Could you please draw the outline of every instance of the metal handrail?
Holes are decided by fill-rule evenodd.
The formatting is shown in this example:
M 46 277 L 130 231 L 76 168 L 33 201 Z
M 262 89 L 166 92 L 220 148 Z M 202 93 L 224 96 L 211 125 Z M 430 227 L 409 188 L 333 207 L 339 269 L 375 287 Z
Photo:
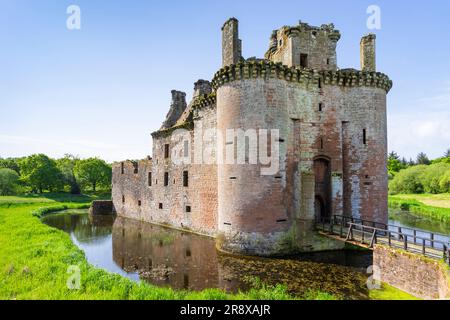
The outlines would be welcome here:
M 391 226 L 399 229 L 396 231 L 390 230 L 388 224 L 378 223 L 366 220 L 338 215 L 333 215 L 335 216 L 320 219 L 318 223 L 322 225 L 322 230 L 326 232 L 326 224 L 329 223 L 329 232 L 334 235 L 336 226 L 340 227 L 339 234 L 342 239 L 344 236 L 344 228 L 348 228 L 346 241 L 354 241 L 353 231 L 361 232 L 361 242 L 365 243 L 366 239 L 364 234 L 371 234 L 370 243 L 371 248 L 378 243 L 379 238 L 387 237 L 388 245 L 391 247 L 400 247 L 392 244 L 392 239 L 399 241 L 403 243 L 403 249 L 410 251 L 414 251 L 409 244 L 412 244 L 416 246 L 421 242 L 423 256 L 428 254 L 426 248 L 440 251 L 441 249 L 436 247 L 437 244 L 442 246 L 443 258 L 450 266 L 450 242 L 443 241 L 434 239 L 436 235 L 447 237 L 449 236 L 410 228 L 397 228 L 397 226 Z M 423 237 L 417 235 L 417 232 L 428 234 L 430 234 L 430 238 Z M 403 230 L 413 231 L 413 234 L 409 234 L 402 231 Z M 379 228 L 375 227 L 377 224 L 383 226 L 383 228 Z M 373 226 L 368 226 L 363 223 L 368 222 Z M 407 241 L 413 238 L 415 242 Z M 435 257 L 437 256 L 429 253 L 428 255 Z M 357 223 L 358 220 L 362 223 Z
M 377 222 L 372 221 L 363 219 L 340 215 L 334 215 L 330 218 L 327 219 L 340 218 L 349 221 L 349 220 L 353 223 L 357 223 L 359 220 L 362 224 L 367 223 L 373 226 L 373 224 L 382 226 L 387 227 L 384 229 L 389 229 L 389 227 L 397 229 L 405 230 L 415 232 L 428 233 L 431 235 L 445 237 L 450 237 L 450 235 L 433 232 L 422 230 L 406 227 L 401 227 L 394 225 Z

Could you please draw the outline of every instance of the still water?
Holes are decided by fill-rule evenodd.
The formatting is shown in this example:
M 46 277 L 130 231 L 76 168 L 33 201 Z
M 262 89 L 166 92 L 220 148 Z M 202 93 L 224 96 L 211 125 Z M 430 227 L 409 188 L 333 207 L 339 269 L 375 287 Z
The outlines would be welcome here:
M 355 251 L 343 251 L 304 255 L 286 259 L 268 259 L 230 256 L 216 252 L 214 239 L 213 239 L 123 218 L 109 216 L 91 217 L 86 210 L 68 210 L 57 214 L 47 216 L 42 219 L 44 223 L 69 233 L 74 243 L 85 252 L 88 261 L 93 265 L 124 276 L 136 281 L 143 280 L 156 285 L 179 289 L 200 290 L 208 288 L 220 288 L 229 292 L 244 291 L 250 288 L 251 279 L 257 277 L 267 284 L 274 285 L 280 283 L 287 285 L 289 293 L 300 296 L 310 289 L 332 293 L 342 299 L 368 299 L 368 291 L 366 283 L 369 276 L 366 271 L 372 260 L 371 253 Z M 402 226 L 413 226 L 407 224 L 407 217 L 402 216 L 402 220 L 390 221 Z M 446 229 L 438 229 L 444 233 Z

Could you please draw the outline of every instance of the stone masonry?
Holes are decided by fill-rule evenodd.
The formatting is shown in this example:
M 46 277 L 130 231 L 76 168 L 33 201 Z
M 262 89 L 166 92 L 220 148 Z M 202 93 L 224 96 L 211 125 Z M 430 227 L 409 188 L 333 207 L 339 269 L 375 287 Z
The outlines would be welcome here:
M 264 59 L 242 59 L 242 46 L 238 31 L 238 21 L 232 17 L 222 27 L 223 67 L 214 76 L 212 81 L 200 80 L 195 83 L 193 99 L 188 105 L 183 92 L 173 91 L 170 110 L 161 129 L 153 133 L 153 156 L 141 161 L 116 163 L 113 167 L 113 201 L 115 210 L 119 215 L 216 237 L 219 249 L 230 252 L 264 256 L 337 249 L 343 245 L 321 237 L 313 231 L 315 221 L 336 214 L 387 223 L 387 171 L 386 167 L 387 143 L 386 96 L 392 86 L 391 79 L 375 70 L 375 35 L 365 36 L 361 41 L 361 71 L 353 69 L 337 69 L 336 47 L 341 35 L 331 24 L 314 27 L 302 22 L 293 27 L 284 27 L 272 33 L 269 48 Z M 262 141 L 267 141 L 268 155 L 276 143 L 279 151 L 269 164 L 254 160 L 251 154 L 263 151 Z M 279 166 L 270 174 L 260 174 L 276 162 Z M 239 130 L 243 135 L 229 136 L 225 133 L 230 129 Z M 232 160 L 241 159 L 243 163 L 222 160 L 232 152 Z M 256 135 L 258 143 L 251 142 Z

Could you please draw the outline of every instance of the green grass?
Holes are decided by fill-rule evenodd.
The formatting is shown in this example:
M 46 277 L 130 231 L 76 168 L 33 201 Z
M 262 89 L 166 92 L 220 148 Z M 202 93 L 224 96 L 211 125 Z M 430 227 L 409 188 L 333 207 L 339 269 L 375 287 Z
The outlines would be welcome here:
M 380 290 L 370 290 L 369 295 L 370 299 L 375 300 L 421 300 L 416 297 L 386 284 L 382 284 L 382 289 Z
M 425 204 L 424 201 L 432 199 L 431 195 L 398 195 L 394 196 L 389 196 L 389 207 L 393 209 L 397 209 L 411 212 L 417 215 L 439 221 L 444 222 L 450 222 L 450 208 L 442 207 L 438 207 Z M 444 202 L 448 195 L 441 195 Z M 448 196 L 449 200 L 450 202 L 450 196 Z
M 137 299 L 168 299 L 172 300 L 183 299 L 214 299 L 279 300 L 294 299 L 287 292 L 285 286 L 280 285 L 272 287 L 260 283 L 248 292 L 235 294 L 228 294 L 218 289 L 211 289 L 200 292 L 180 291 L 167 288 L 161 288 L 143 282 L 138 283 L 118 275 L 91 266 L 87 261 L 83 252 L 73 244 L 68 234 L 42 224 L 38 217 L 59 209 L 85 207 L 94 199 L 99 197 L 82 196 L 78 197 L 61 194 L 49 194 L 42 197 L 31 196 L 23 197 L 0 197 L 0 256 L 0 299 L 31 299 L 60 300 Z M 81 290 L 69 290 L 66 284 L 69 277 L 68 266 L 79 266 L 81 273 Z M 301 299 L 333 299 L 334 297 L 325 293 L 317 292 L 310 292 Z M 59 202 L 62 200 L 72 200 L 69 202 Z
M 434 207 L 442 208 L 446 208 L 450 209 L 450 193 L 445 193 L 447 194 L 415 194 L 395 195 L 396 198 L 406 200 L 416 200 L 426 205 Z
M 14 204 L 18 204 L 55 203 L 89 203 L 94 200 L 111 199 L 111 194 L 107 192 L 102 192 L 98 193 L 86 195 L 74 195 L 66 193 L 53 193 L 35 194 L 31 194 L 19 196 L 0 196 L 0 206 L 10 206 Z

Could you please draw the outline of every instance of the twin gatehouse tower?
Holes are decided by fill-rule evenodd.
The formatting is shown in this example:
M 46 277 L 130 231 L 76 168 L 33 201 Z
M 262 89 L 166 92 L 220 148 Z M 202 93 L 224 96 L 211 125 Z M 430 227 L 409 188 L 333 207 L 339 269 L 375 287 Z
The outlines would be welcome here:
M 272 32 L 269 48 L 264 58 L 243 59 L 237 19 L 231 18 L 222 27 L 222 55 L 223 67 L 214 76 L 211 82 L 203 80 L 196 81 L 192 100 L 188 105 L 185 92 L 172 91 L 172 101 L 168 115 L 160 130 L 153 133 L 153 156 L 144 160 L 115 163 L 113 167 L 113 204 L 118 215 L 216 237 L 218 248 L 231 253 L 267 256 L 336 249 L 343 245 L 321 236 L 314 231 L 315 220 L 336 215 L 344 215 L 384 223 L 388 220 L 387 197 L 388 176 L 386 166 L 387 142 L 386 97 L 393 83 L 386 75 L 376 71 L 375 46 L 375 35 L 364 36 L 361 41 L 361 69 L 339 69 L 336 48 L 341 35 L 332 24 L 314 27 L 302 22 L 292 27 L 283 27 Z M 242 161 L 223 161 L 229 159 Z

